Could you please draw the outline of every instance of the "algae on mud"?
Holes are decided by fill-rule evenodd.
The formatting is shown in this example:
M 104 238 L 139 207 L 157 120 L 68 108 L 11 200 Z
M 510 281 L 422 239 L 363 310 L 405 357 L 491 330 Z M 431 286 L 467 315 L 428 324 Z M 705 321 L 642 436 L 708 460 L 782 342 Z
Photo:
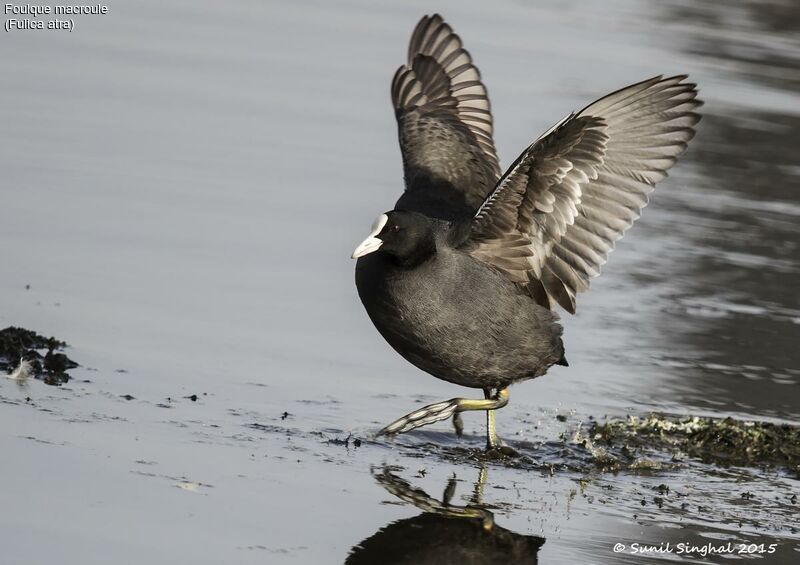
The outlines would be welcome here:
M 47 338 L 31 330 L 10 326 L 0 331 L 0 370 L 8 373 L 24 360 L 29 362 L 34 375 L 49 385 L 57 386 L 69 382 L 70 376 L 66 371 L 80 366 L 65 354 L 58 352 L 68 346 L 66 343 L 53 337 Z M 44 355 L 38 350 L 47 350 Z
M 644 417 L 630 416 L 624 419 L 613 419 L 602 423 L 592 422 L 589 428 L 589 439 L 618 453 L 623 460 L 629 460 L 639 454 L 654 450 L 685 454 L 706 462 L 729 466 L 766 466 L 785 467 L 800 475 L 800 428 L 786 424 L 777 424 L 766 422 L 736 420 L 730 417 L 722 419 L 684 416 L 680 417 L 653 414 Z

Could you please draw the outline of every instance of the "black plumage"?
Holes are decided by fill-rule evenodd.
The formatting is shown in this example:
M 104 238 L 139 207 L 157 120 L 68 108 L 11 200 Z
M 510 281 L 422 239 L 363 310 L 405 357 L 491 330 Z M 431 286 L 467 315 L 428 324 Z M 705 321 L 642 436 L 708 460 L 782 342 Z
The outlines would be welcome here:
M 463 43 L 439 15 L 423 17 L 412 34 L 407 63 L 396 72 L 391 91 L 398 123 L 406 186 L 394 209 L 380 217 L 368 239 L 357 248 L 356 282 L 359 295 L 373 323 L 389 344 L 411 363 L 437 377 L 464 386 L 485 389 L 487 405 L 454 398 L 449 413 L 441 406 L 390 425 L 385 432 L 406 431 L 466 409 L 491 409 L 488 398 L 515 382 L 540 376 L 554 364 L 567 365 L 555 305 L 574 314 L 577 294 L 586 290 L 616 242 L 638 217 L 657 181 L 661 181 L 694 134 L 694 126 L 699 120 L 696 87 L 683 76 L 655 77 L 621 89 L 564 118 L 527 148 L 501 178 L 492 136 L 493 126 L 487 91 Z
M 516 381 L 541 375 L 563 356 L 562 331 L 555 313 L 537 304 L 517 285 L 463 249 L 471 234 L 465 224 L 437 220 L 416 212 L 394 211 L 387 213 L 388 222 L 378 237 L 384 241 L 379 251 L 360 258 L 356 271 L 356 282 L 361 300 L 377 328 L 390 345 L 413 364 L 437 377 L 465 386 L 479 388 L 504 388 Z

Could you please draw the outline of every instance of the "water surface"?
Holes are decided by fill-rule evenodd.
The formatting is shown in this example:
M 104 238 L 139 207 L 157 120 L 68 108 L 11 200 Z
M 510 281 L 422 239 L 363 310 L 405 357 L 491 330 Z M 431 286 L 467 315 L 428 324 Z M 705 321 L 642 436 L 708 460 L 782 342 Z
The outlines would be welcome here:
M 3 36 L 0 159 L 4 182 L 0 228 L 0 324 L 28 327 L 70 342 L 69 355 L 83 365 L 62 388 L 0 379 L 2 469 L 0 537 L 8 563 L 176 563 L 342 563 L 371 538 L 396 549 L 410 543 L 402 521 L 421 519 L 427 531 L 464 535 L 450 518 L 417 507 L 378 481 L 385 468 L 433 501 L 448 489 L 453 506 L 469 506 L 477 489 L 504 540 L 522 540 L 541 563 L 640 562 L 640 557 L 611 551 L 615 543 L 776 543 L 778 550 L 762 562 L 794 563 L 798 560 L 797 476 L 784 469 L 722 467 L 688 458 L 660 468 L 610 473 L 592 465 L 592 454 L 572 440 L 581 421 L 658 412 L 792 423 L 800 418 L 800 292 L 800 171 L 798 167 L 800 48 L 796 32 L 800 11 L 793 2 L 743 2 L 734 8 L 712 1 L 517 2 L 380 4 L 355 0 L 342 3 L 208 2 L 116 2 L 107 16 L 78 18 L 74 33 L 16 32 Z M 440 10 L 463 37 L 489 86 L 495 115 L 497 147 L 506 165 L 540 132 L 570 111 L 611 90 L 656 74 L 687 73 L 700 85 L 704 117 L 690 149 L 579 304 L 576 317 L 563 316 L 570 368 L 556 367 L 544 378 L 511 389 L 511 404 L 497 415 L 502 436 L 527 456 L 524 465 L 482 460 L 475 452 L 483 444 L 481 415 L 465 415 L 467 435 L 459 441 L 445 423 L 390 442 L 368 440 L 379 427 L 423 403 L 472 392 L 432 379 L 406 363 L 381 340 L 358 303 L 349 255 L 376 215 L 391 206 L 402 188 L 401 165 L 387 89 L 418 17 Z M 729 562 L 728 558 L 692 555 L 688 562 Z

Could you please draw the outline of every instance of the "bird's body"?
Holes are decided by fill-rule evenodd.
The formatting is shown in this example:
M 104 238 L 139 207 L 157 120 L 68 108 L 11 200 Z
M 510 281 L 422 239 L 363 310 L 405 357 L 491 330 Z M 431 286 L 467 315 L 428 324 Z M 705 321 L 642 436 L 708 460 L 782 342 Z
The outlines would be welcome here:
M 470 56 L 450 26 L 438 15 L 423 17 L 412 34 L 406 63 L 396 71 L 391 89 L 403 159 L 406 188 L 392 211 L 379 216 L 370 234 L 355 251 L 357 291 L 375 327 L 396 351 L 422 370 L 452 383 L 484 390 L 485 400 L 453 399 L 421 408 L 384 428 L 383 433 L 400 433 L 470 410 L 487 410 L 490 448 L 497 445 L 492 413 L 508 402 L 508 385 L 543 375 L 553 364 L 566 364 L 556 306 L 574 314 L 577 294 L 586 291 L 616 243 L 639 216 L 653 189 L 685 149 L 699 120 L 696 87 L 683 76 L 651 78 L 616 91 L 565 117 L 526 148 L 502 176 L 493 141 L 493 124 L 487 91 Z
M 458 248 L 448 241 L 450 225 L 436 223 L 436 252 L 414 268 L 404 268 L 385 254 L 375 253 L 360 258 L 356 272 L 356 283 L 360 297 L 373 323 L 389 344 L 409 362 L 434 376 L 462 386 L 485 389 L 504 388 L 515 382 L 539 376 L 563 357 L 562 331 L 555 313 L 539 305 L 516 285 Z

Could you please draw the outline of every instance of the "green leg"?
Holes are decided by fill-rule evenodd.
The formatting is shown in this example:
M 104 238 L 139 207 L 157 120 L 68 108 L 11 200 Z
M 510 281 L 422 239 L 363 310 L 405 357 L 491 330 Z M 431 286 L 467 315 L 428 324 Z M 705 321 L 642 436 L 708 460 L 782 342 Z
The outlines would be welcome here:
M 453 424 L 457 437 L 462 437 L 464 428 L 463 421 L 461 417 L 459 412 L 456 412 L 453 417 Z
M 406 432 L 439 421 L 453 417 L 457 413 L 470 410 L 487 410 L 487 422 L 491 422 L 487 444 L 490 449 L 499 445 L 494 424 L 494 410 L 501 408 L 508 403 L 509 396 L 508 388 L 498 390 L 493 396 L 490 390 L 484 391 L 486 398 L 482 400 L 455 398 L 429 405 L 412 412 L 388 425 L 379 431 L 377 435 L 392 435 Z
M 487 451 L 493 450 L 500 446 L 500 441 L 496 432 L 495 409 L 489 409 L 486 411 L 487 431 Z M 492 393 L 491 389 L 484 389 L 484 394 L 486 399 L 489 400 L 492 398 Z M 507 398 L 507 391 L 506 396 Z

